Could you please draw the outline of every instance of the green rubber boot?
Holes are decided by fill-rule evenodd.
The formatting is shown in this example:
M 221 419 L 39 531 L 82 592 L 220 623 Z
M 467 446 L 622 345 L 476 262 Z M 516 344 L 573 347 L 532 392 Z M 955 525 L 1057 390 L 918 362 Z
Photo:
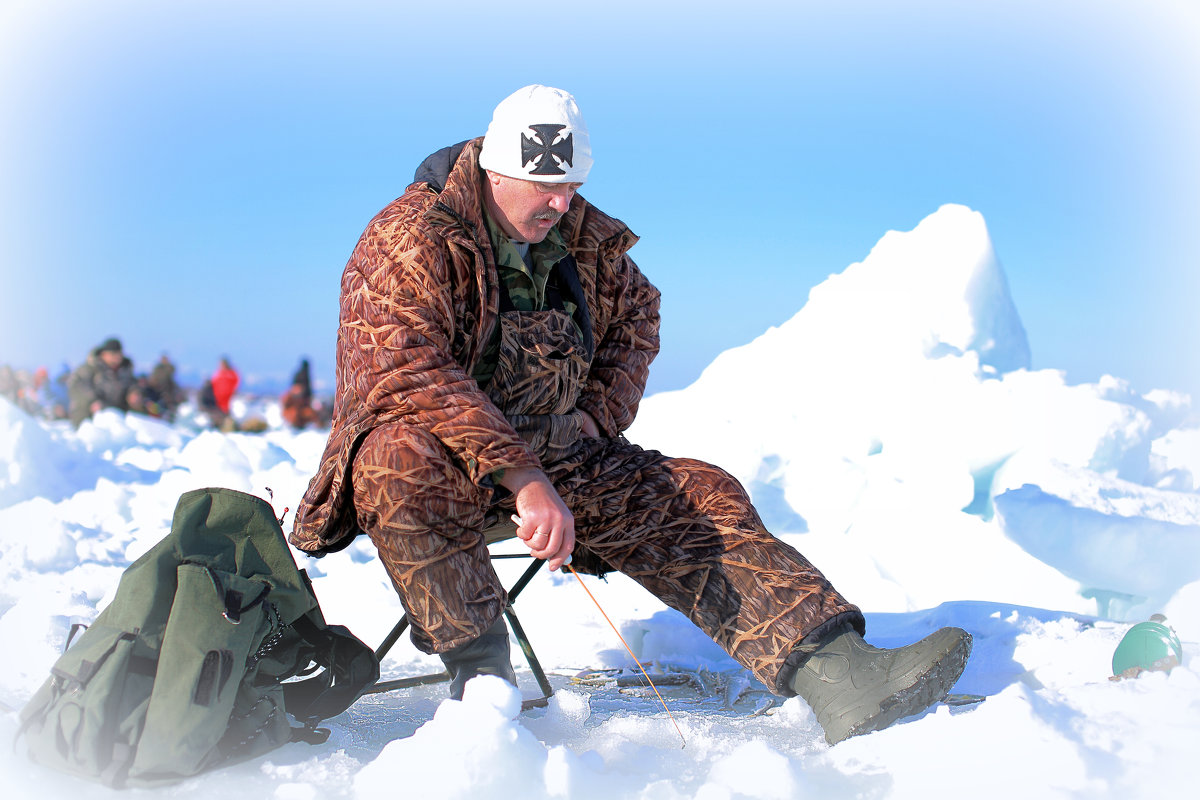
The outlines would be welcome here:
M 796 671 L 791 683 L 793 690 L 812 706 L 831 746 L 849 737 L 883 729 L 902 717 L 919 713 L 944 698 L 963 672 L 971 649 L 972 638 L 966 631 L 956 628 L 943 628 L 918 642 L 896 649 L 880 649 L 867 644 L 855 630 L 846 628 L 824 640 Z
M 451 679 L 450 697 L 461 701 L 466 682 L 480 674 L 496 675 L 517 686 L 517 679 L 511 664 L 508 628 L 502 615 L 485 633 L 473 640 L 441 655 L 442 660 Z

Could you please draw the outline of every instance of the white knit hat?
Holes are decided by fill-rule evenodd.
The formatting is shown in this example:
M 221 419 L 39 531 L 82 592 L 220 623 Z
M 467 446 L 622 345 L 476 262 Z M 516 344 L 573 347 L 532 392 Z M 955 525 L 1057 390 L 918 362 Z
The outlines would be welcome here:
M 587 129 L 573 97 L 563 90 L 539 85 L 530 85 L 516 91 L 497 105 L 483 142 L 478 162 L 482 168 L 507 176 L 526 180 L 553 183 L 583 183 L 593 163 Z

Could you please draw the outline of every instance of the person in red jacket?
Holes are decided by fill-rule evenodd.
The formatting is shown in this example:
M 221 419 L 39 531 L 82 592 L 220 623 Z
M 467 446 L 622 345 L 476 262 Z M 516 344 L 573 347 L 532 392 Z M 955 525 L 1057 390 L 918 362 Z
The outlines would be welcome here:
M 233 395 L 236 390 L 240 380 L 238 373 L 230 364 L 227 358 L 222 358 L 218 368 L 211 378 L 214 401 L 221 413 L 228 416 L 230 412 L 230 403 Z

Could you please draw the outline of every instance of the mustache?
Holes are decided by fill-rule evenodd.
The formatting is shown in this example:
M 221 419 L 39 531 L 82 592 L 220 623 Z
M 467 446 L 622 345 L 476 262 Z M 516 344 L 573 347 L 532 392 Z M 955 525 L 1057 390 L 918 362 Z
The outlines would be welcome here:
M 546 211 L 540 212 L 534 215 L 534 219 L 541 220 L 548 220 L 557 222 L 564 215 L 554 211 L 548 210 Z

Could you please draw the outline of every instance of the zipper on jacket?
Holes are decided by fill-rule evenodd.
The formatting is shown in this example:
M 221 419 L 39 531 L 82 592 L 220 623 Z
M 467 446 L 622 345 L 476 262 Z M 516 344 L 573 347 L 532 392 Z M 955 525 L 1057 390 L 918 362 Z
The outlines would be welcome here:
M 459 223 L 475 250 L 478 257 L 486 263 L 486 258 L 483 253 L 484 249 L 481 245 L 476 234 L 476 226 L 452 208 L 439 199 L 433 204 L 432 208 L 443 212 Z M 474 375 L 478 367 L 478 359 L 489 349 L 485 343 L 491 342 L 495 336 L 499 325 L 499 309 L 492 317 L 491 324 L 489 328 L 479 340 L 479 344 L 473 363 L 464 366 L 468 375 Z M 486 312 L 486 304 L 493 288 L 499 293 L 501 287 L 497 286 L 485 285 L 481 287 L 484 296 L 483 305 L 481 309 L 481 318 Z M 491 274 L 496 274 L 499 281 L 498 272 L 493 262 L 491 270 L 484 270 L 484 276 L 485 282 Z

